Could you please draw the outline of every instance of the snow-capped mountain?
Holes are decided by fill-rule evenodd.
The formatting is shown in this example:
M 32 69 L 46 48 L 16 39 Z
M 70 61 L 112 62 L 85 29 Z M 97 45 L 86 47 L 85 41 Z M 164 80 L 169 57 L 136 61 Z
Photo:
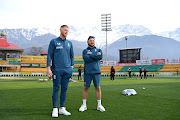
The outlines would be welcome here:
M 35 37 L 37 33 L 35 31 L 28 29 L 24 29 L 20 28 L 22 29 L 3 29 L 7 34 L 7 38 L 17 38 L 17 40 L 26 39 L 26 40 L 30 40 L 34 37 Z
M 91 34 L 91 36 L 95 36 L 96 42 L 96 46 L 102 48 L 106 43 L 106 33 L 105 31 L 101 31 L 101 28 L 94 27 L 90 28 L 80 27 L 71 26 L 70 29 L 69 36 L 67 36 L 71 39 L 74 39 L 78 41 L 87 41 L 87 39 Z M 127 25 L 116 26 L 112 27 L 112 31 L 108 31 L 107 34 L 107 38 L 108 44 L 110 44 L 119 39 L 125 36 L 130 35 L 135 35 L 139 36 L 146 35 L 150 35 L 152 32 L 148 29 L 143 26 L 131 25 L 127 24 Z
M 85 27 L 79 26 L 70 26 L 68 38 L 69 39 L 80 41 L 87 41 L 88 36 L 95 36 L 96 40 L 96 46 L 101 48 L 102 47 L 105 45 L 106 41 L 106 35 L 105 31 L 101 31 L 101 28 L 99 27 L 91 27 L 83 26 Z M 150 29 L 143 27 L 145 26 L 139 25 L 134 25 L 126 24 L 128 25 L 124 25 L 116 26 L 112 27 L 112 31 L 110 31 L 107 33 L 107 37 L 108 43 L 109 44 L 125 36 L 130 35 L 134 35 L 138 36 L 149 35 L 153 33 L 149 30 Z M 40 35 L 48 33 L 55 34 L 53 35 L 59 36 L 59 27 L 58 29 L 56 28 L 37 28 L 39 29 L 35 29 L 35 32 L 40 34 L 37 35 Z
M 40 27 L 36 28 L 31 28 L 30 30 L 35 32 L 37 37 L 38 36 L 39 36 L 50 33 L 56 36 L 59 36 L 60 32 L 59 28 L 50 27 L 52 28 L 46 27 Z
M 42 46 L 49 43 L 50 40 L 56 37 L 55 35 L 49 33 L 47 34 L 39 35 L 39 33 L 34 30 L 26 29 L 3 29 L 4 30 L 7 34 L 7 39 L 8 43 L 12 43 L 18 46 L 23 49 L 28 48 L 34 46 Z M 0 28 L 0 33 L 2 30 L 2 29 L 1 30 Z
M 177 29 L 173 31 L 168 31 L 157 34 L 158 35 L 165 37 L 171 38 L 180 42 L 180 28 Z
M 8 42 L 13 43 L 17 45 L 22 48 L 28 48 L 34 46 L 42 46 L 48 44 L 51 39 L 56 37 L 60 35 L 59 27 L 53 27 L 49 28 L 43 27 L 38 27 L 40 28 L 22 29 L 4 29 L 7 34 L 7 38 Z M 105 31 L 101 31 L 101 27 L 99 26 L 100 27 L 76 26 L 70 26 L 69 33 L 68 37 L 67 38 L 71 40 L 75 40 L 81 42 L 86 42 L 89 35 L 94 36 L 95 36 L 96 41 L 96 45 L 98 48 L 102 48 L 105 46 L 106 42 L 106 33 Z M 152 32 L 147 28 L 141 25 L 132 25 L 128 24 L 126 25 L 112 26 L 112 31 L 108 31 L 107 36 L 108 43 L 109 45 L 114 42 L 126 36 L 130 36 L 135 35 L 135 36 L 152 35 Z M 161 36 L 165 37 L 172 38 L 180 42 L 180 28 L 174 31 L 165 32 L 157 34 L 155 34 Z M 2 30 L 2 29 L 0 29 L 0 33 Z
M 23 48 L 26 48 L 26 45 L 19 45 L 22 43 L 28 43 L 27 41 L 32 41 L 33 39 L 34 38 L 38 36 L 42 36 L 46 34 L 52 34 L 56 36 L 59 36 L 60 32 L 58 27 L 56 28 L 50 28 L 43 27 L 39 28 L 23 29 L 4 29 L 7 34 L 8 41 L 18 45 Z M 96 46 L 101 48 L 105 45 L 106 41 L 106 35 L 105 31 L 101 31 L 101 28 L 99 27 L 91 27 L 83 26 L 85 27 L 77 26 L 70 26 L 69 33 L 68 37 L 67 38 L 72 40 L 76 40 L 80 42 L 85 42 L 90 35 L 93 36 L 95 36 L 96 42 Z M 112 31 L 108 31 L 107 36 L 108 44 L 110 44 L 115 41 L 125 36 L 133 35 L 140 36 L 145 35 L 149 35 L 153 33 L 147 28 L 141 25 L 131 25 L 127 24 L 127 25 L 114 26 L 112 27 Z M 44 45 L 44 41 L 42 41 L 43 43 Z M 40 41 L 39 41 L 40 43 L 42 42 Z M 29 43 L 28 48 L 30 44 Z M 20 41 L 21 43 L 19 43 Z M 33 44 L 32 42 L 31 44 Z M 38 43 L 37 45 L 39 45 Z

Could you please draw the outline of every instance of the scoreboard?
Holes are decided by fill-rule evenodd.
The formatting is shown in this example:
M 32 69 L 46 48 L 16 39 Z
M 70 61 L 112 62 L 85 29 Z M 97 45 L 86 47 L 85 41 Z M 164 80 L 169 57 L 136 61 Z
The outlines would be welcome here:
M 136 63 L 136 60 L 140 60 L 141 56 L 141 49 L 143 48 L 128 48 L 124 49 L 120 49 L 120 51 L 119 49 L 120 59 L 119 63 Z

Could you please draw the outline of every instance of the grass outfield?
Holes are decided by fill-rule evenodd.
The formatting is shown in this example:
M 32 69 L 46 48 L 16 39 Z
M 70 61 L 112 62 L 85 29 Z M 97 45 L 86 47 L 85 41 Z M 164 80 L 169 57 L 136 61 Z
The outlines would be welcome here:
M 51 118 L 52 104 L 52 81 L 41 83 L 37 81 L 39 77 L 27 77 L 11 78 L 7 79 L 0 77 L 0 120 L 49 120 L 53 119 L 74 120 L 96 120 L 100 119 L 105 120 L 180 120 L 180 78 L 148 78 L 148 80 L 141 80 L 135 78 L 129 79 L 124 78 L 120 77 L 116 77 L 115 81 L 109 81 L 109 77 L 102 77 L 101 85 L 102 93 L 102 103 L 106 110 L 105 112 L 101 112 L 96 110 L 97 105 L 97 101 L 95 95 L 95 91 L 92 84 L 89 90 L 89 94 L 87 103 L 88 107 L 88 110 L 84 112 L 79 112 L 78 110 L 82 103 L 82 98 L 83 82 L 73 82 L 69 83 L 67 94 L 66 105 L 67 110 L 73 114 L 71 116 L 67 116 L 59 115 L 59 118 Z M 122 95 L 122 91 L 128 88 L 132 88 L 137 91 L 137 95 L 133 96 L 126 96 Z M 145 86 L 145 90 L 141 89 Z M 78 79 L 75 76 L 74 79 Z

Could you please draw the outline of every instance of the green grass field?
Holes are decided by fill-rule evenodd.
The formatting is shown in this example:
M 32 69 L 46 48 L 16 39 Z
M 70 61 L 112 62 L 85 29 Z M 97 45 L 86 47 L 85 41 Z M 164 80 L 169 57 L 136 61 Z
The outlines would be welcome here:
M 42 83 L 38 82 L 39 77 L 26 77 L 12 78 L 8 79 L 0 77 L 0 120 L 49 120 L 53 119 L 70 120 L 96 120 L 100 119 L 105 120 L 180 120 L 180 78 L 148 78 L 148 80 L 141 80 L 135 78 L 129 79 L 120 77 L 116 77 L 115 81 L 109 81 L 109 77 L 102 77 L 101 83 L 102 95 L 102 103 L 106 110 L 105 112 L 101 112 L 96 110 L 97 105 L 97 101 L 95 95 L 95 91 L 92 83 L 89 90 L 89 94 L 87 102 L 88 110 L 84 112 L 79 112 L 78 110 L 82 103 L 83 82 L 73 82 L 69 83 L 66 102 L 66 109 L 73 114 L 70 116 L 65 116 L 61 115 L 57 118 L 51 118 L 52 104 L 52 81 Z M 128 88 L 132 88 L 137 91 L 137 95 L 133 96 L 126 96 L 122 95 L 122 91 Z M 145 86 L 145 90 L 141 89 Z M 75 76 L 73 79 L 77 79 Z

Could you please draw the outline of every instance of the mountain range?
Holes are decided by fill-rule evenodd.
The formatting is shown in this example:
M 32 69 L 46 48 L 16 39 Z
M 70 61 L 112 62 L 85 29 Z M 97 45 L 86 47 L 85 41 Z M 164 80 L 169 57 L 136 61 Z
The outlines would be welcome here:
M 168 31 L 160 33 L 155 34 L 147 28 L 141 25 L 131 25 L 127 24 L 127 25 L 116 26 L 112 27 L 112 31 L 108 32 L 107 36 L 108 42 L 109 61 L 110 60 L 114 60 L 119 61 L 119 49 L 127 47 L 125 45 L 125 41 L 124 36 L 128 36 L 128 48 L 131 47 L 141 47 L 142 49 L 142 56 L 145 56 L 151 58 L 179 58 L 180 56 L 179 51 L 178 53 L 180 46 L 180 28 L 179 28 L 174 31 Z M 7 39 L 9 43 L 13 43 L 18 46 L 24 49 L 24 53 L 22 54 L 27 54 L 32 46 L 41 47 L 42 47 L 44 51 L 47 51 L 50 40 L 57 37 L 59 35 L 59 31 L 58 29 L 48 28 L 34 28 L 30 29 L 3 29 L 7 34 Z M 88 28 L 77 26 L 70 26 L 69 34 L 67 39 L 71 40 L 74 46 L 75 55 L 77 56 L 81 56 L 82 52 L 83 49 L 87 47 L 87 46 L 86 42 L 89 35 L 92 35 L 96 37 L 96 46 L 104 51 L 104 58 L 105 56 L 105 45 L 106 41 L 105 32 L 100 29 L 96 27 Z M 2 29 L 0 29 L 1 33 Z
M 173 40 L 173 39 L 160 36 L 154 35 L 145 35 L 143 36 L 129 36 L 127 43 L 127 47 L 130 48 L 142 48 L 141 51 L 141 59 L 150 59 L 148 60 L 155 59 L 159 59 L 176 58 L 180 58 L 180 42 Z M 123 37 L 120 39 L 114 42 L 108 46 L 108 57 L 110 60 L 119 61 L 119 50 L 125 48 L 126 48 L 126 42 Z M 105 52 L 105 47 L 103 50 L 104 54 Z

